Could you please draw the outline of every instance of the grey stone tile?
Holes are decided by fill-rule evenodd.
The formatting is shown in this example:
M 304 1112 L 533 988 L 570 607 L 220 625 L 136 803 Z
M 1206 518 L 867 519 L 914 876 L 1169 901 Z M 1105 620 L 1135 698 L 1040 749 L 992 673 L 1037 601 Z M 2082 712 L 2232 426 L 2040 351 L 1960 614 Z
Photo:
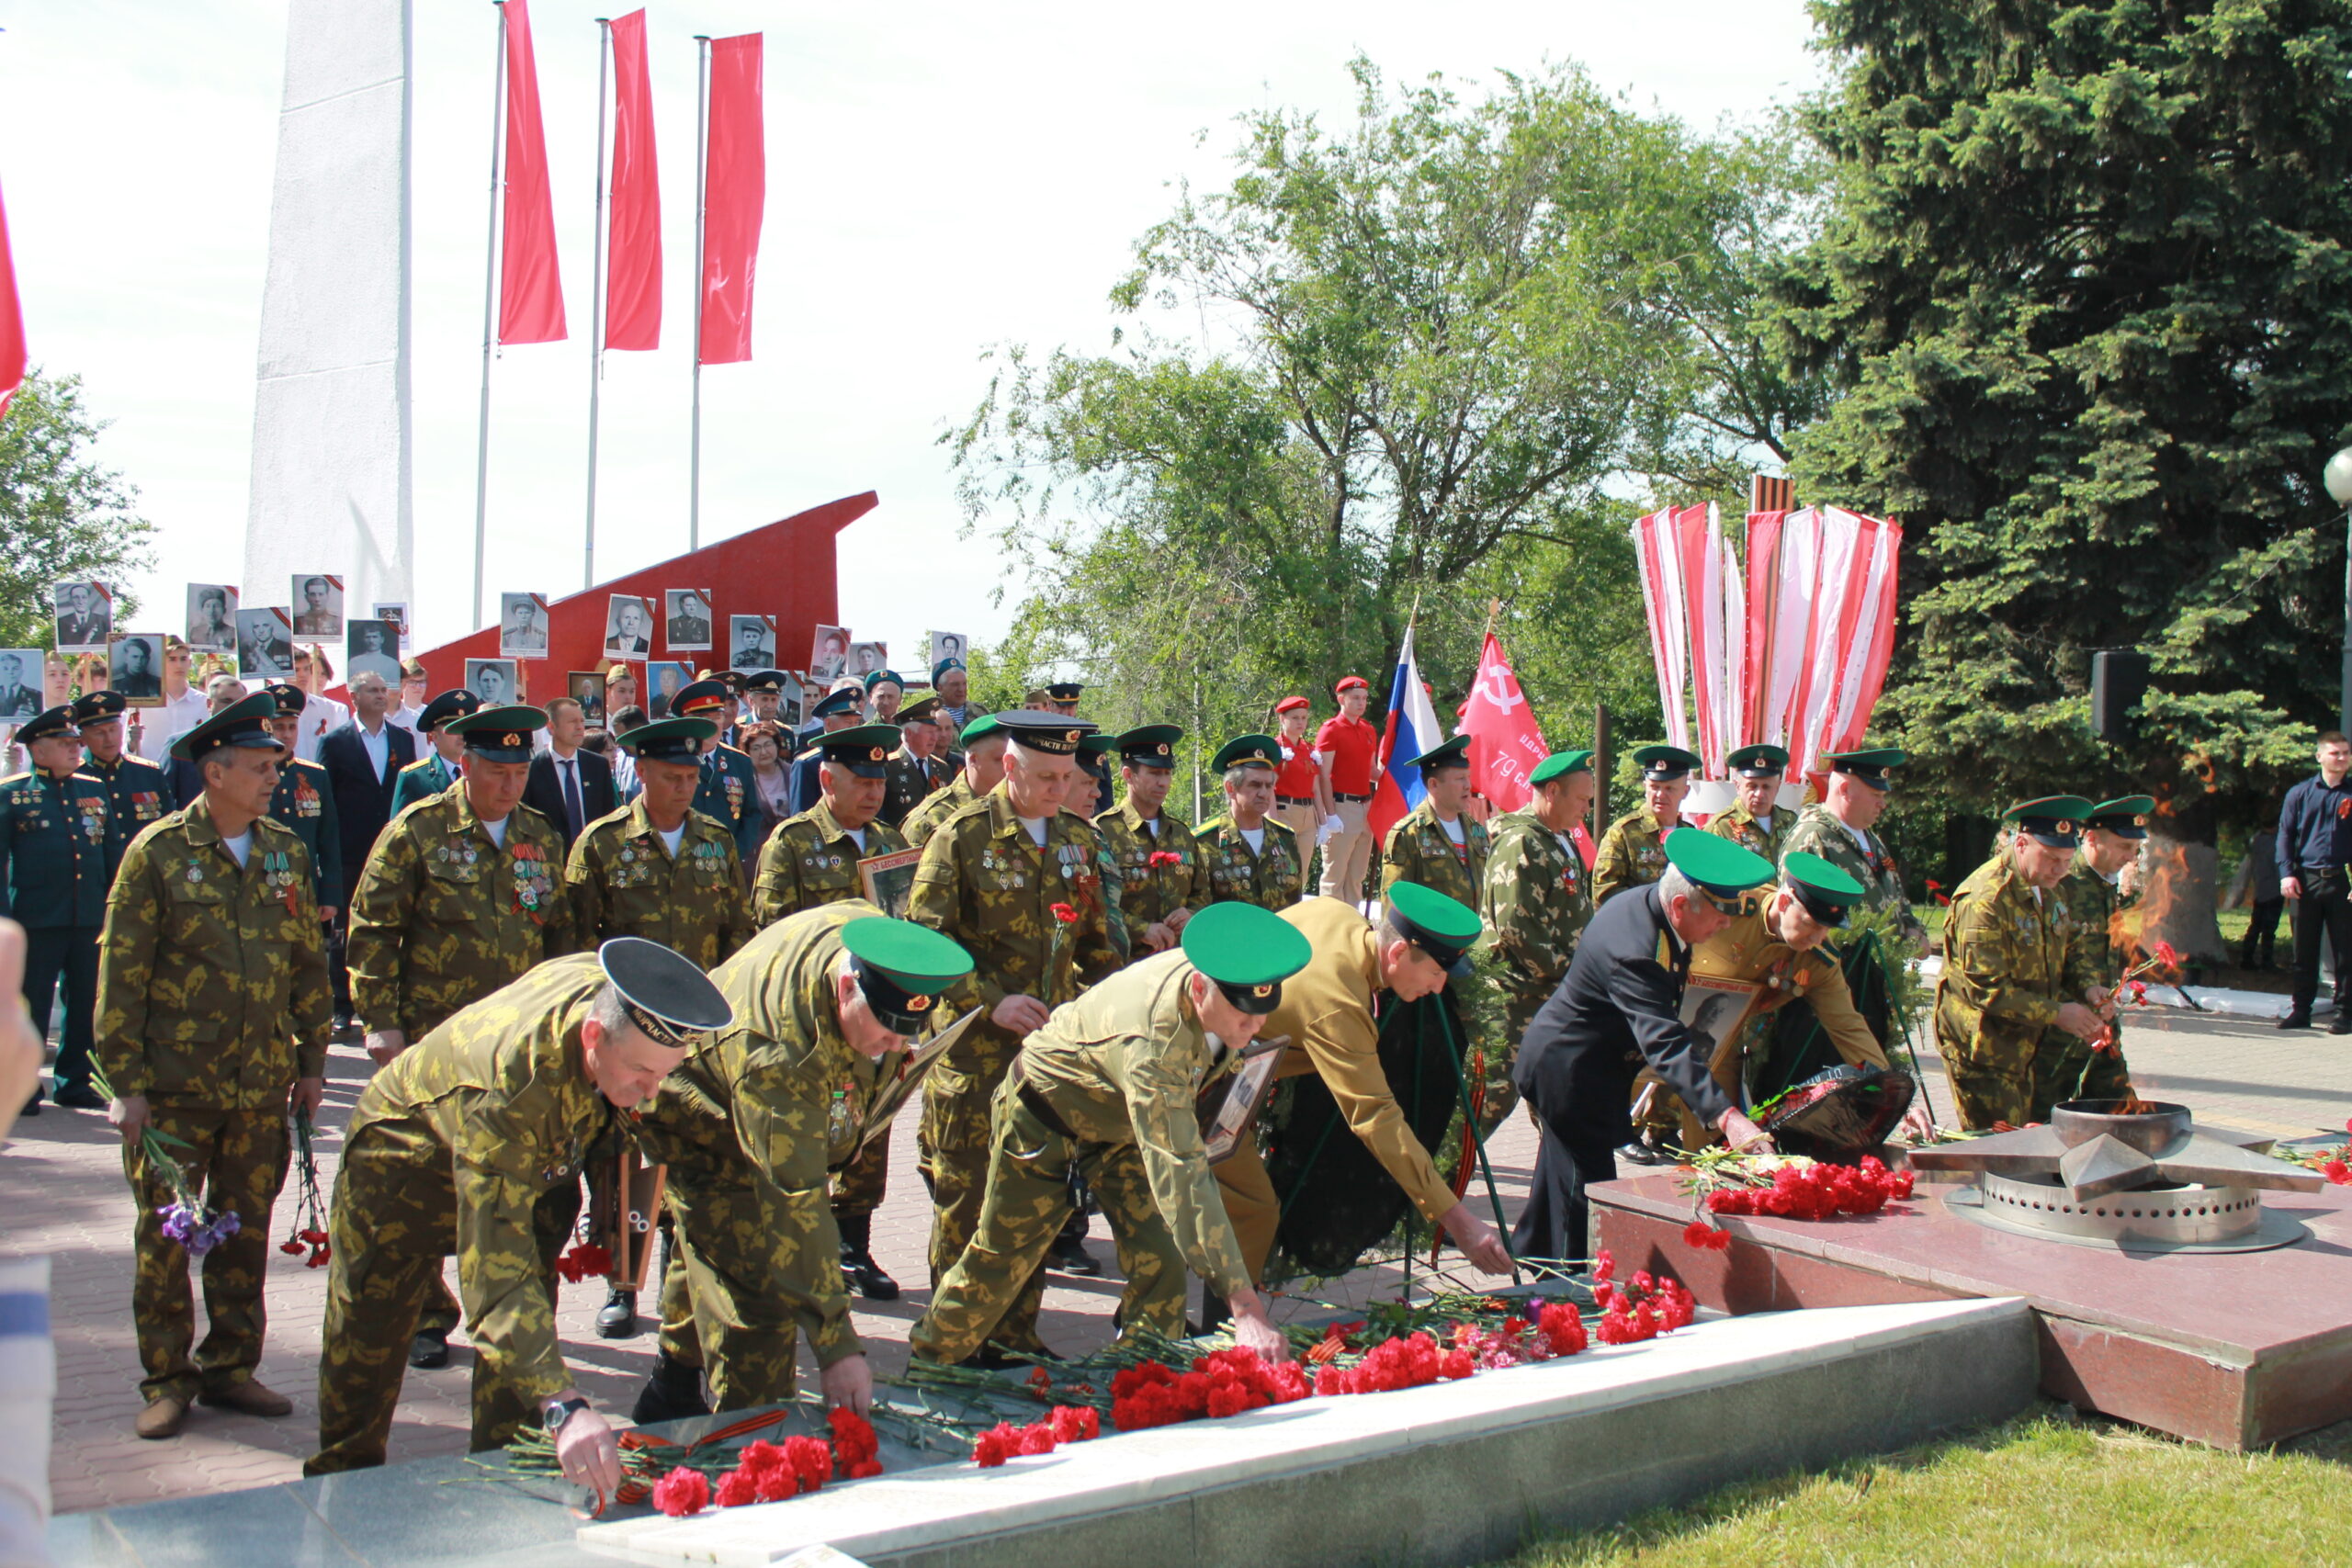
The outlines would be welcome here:
M 144 1568 L 356 1568 L 362 1562 L 288 1486 L 277 1485 L 236 1493 L 111 1510 L 107 1517 Z

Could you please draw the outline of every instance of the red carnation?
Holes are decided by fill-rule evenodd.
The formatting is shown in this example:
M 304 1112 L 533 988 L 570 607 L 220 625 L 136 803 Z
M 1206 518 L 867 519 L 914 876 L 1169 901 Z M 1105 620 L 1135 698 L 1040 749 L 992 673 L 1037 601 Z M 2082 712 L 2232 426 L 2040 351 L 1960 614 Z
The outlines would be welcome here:
M 783 1445 L 784 1458 L 797 1480 L 802 1492 L 813 1492 L 831 1479 L 833 1468 L 831 1450 L 824 1442 L 812 1437 L 795 1436 L 786 1438 Z
M 1098 1437 L 1100 1432 L 1099 1413 L 1091 1406 L 1055 1406 L 1049 1416 L 1057 1440 L 1066 1443 L 1092 1439 Z
M 1075 923 L 1078 918 L 1078 911 L 1071 906 L 1065 903 L 1056 903 L 1050 906 L 1050 911 L 1057 920 L 1065 924 Z
M 1018 1430 L 1002 1423 L 978 1435 L 975 1441 L 973 1457 L 977 1464 L 983 1468 L 1001 1467 L 1009 1458 L 1019 1452 L 1020 1434 Z
M 281 1244 L 278 1250 L 288 1255 L 300 1254 L 306 1249 L 303 1241 L 290 1238 Z
M 2352 1185 L 2352 1167 L 2347 1167 L 2346 1162 L 2339 1158 L 2327 1161 L 2321 1168 L 2322 1172 L 2331 1183 L 2342 1185 Z
M 1023 1455 L 1041 1455 L 1054 1452 L 1057 1443 L 1050 1421 L 1041 1421 L 1020 1430 L 1020 1452 Z
M 707 1480 L 700 1472 L 680 1466 L 655 1484 L 652 1495 L 655 1506 L 667 1517 L 681 1517 L 699 1513 L 710 1503 L 710 1489 Z
M 1613 1256 L 1605 1248 L 1599 1253 L 1591 1268 L 1591 1278 L 1597 1281 L 1606 1281 L 1612 1278 L 1615 1267 Z
M 714 1498 L 720 1508 L 727 1508 L 745 1506 L 757 1500 L 761 1477 L 741 1466 L 720 1477 Z

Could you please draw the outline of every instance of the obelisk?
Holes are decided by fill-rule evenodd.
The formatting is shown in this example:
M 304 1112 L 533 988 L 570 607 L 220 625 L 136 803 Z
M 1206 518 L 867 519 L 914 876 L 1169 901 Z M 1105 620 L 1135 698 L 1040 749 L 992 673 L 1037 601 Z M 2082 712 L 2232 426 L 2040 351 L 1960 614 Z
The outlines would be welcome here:
M 288 0 L 286 62 L 260 333 L 248 529 L 241 588 L 245 607 L 288 604 L 290 576 L 319 571 L 344 576 L 346 617 L 366 617 L 376 602 L 408 602 L 412 579 L 410 190 L 412 22 L 410 0 Z M 340 672 L 342 649 L 329 649 Z

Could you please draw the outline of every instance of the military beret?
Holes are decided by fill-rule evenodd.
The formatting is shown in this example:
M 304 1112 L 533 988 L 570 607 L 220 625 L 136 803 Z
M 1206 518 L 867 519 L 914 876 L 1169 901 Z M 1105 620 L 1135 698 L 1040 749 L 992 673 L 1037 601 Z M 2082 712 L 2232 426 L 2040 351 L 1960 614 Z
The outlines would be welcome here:
M 845 688 L 827 694 L 809 709 L 811 718 L 822 718 L 861 712 L 863 705 L 858 691 Z
M 995 715 L 981 715 L 974 717 L 961 728 L 958 737 L 959 741 L 967 746 L 973 742 L 1007 732 Z
M 1304 969 L 1313 955 L 1306 935 L 1269 909 L 1236 899 L 1205 906 L 1188 920 L 1179 942 L 1187 961 L 1216 985 L 1226 1000 L 1244 1013 L 1261 1016 L 1273 1012 L 1280 1004 L 1282 982 Z
M 120 718 L 129 705 L 129 699 L 121 693 L 111 690 L 102 690 L 86 694 L 72 705 L 74 721 L 77 728 L 86 728 L 94 724 Z
M 670 1049 L 684 1049 L 698 1043 L 733 1023 L 733 1010 L 717 986 L 693 962 L 661 943 L 642 937 L 622 936 L 606 941 L 596 951 L 601 970 L 620 998 L 628 1020 L 655 1043 Z
M 429 735 L 450 719 L 476 711 L 481 707 L 482 700 L 477 694 L 461 687 L 446 691 L 431 698 L 421 710 L 417 725 L 420 733 Z
M 1344 694 L 1351 690 L 1369 690 L 1369 683 L 1360 676 L 1351 675 L 1341 679 L 1333 686 L 1335 695 Z
M 45 739 L 72 737 L 78 732 L 74 716 L 74 705 L 69 703 L 47 709 L 22 724 L 16 731 L 15 738 L 18 742 L 27 743 Z
M 447 729 L 462 737 L 467 752 L 491 762 L 528 762 L 532 755 L 534 732 L 547 724 L 545 710 L 522 704 L 483 709 L 449 721 Z
M 898 727 L 881 724 L 868 724 L 821 734 L 812 739 L 811 745 L 822 752 L 824 762 L 847 769 L 854 775 L 864 778 L 886 777 L 888 758 L 898 749 L 902 738 Z
M 1397 935 L 1423 951 L 1451 972 L 1466 973 L 1466 953 L 1481 935 L 1480 918 L 1470 907 L 1423 885 L 1401 880 L 1391 885 L 1385 894 L 1385 918 Z
M 1023 709 L 1005 711 L 995 716 L 998 726 L 1008 734 L 1013 743 L 1030 750 L 1050 755 L 1075 755 L 1082 738 L 1098 728 L 1091 722 L 1056 713 Z
M 671 715 L 684 716 L 711 716 L 722 712 L 731 694 L 724 682 L 715 678 L 696 680 L 680 688 L 670 699 Z
M 885 669 L 869 672 L 864 678 L 864 689 L 870 693 L 879 682 L 888 682 L 904 689 L 904 680 L 895 671 Z
M 1173 748 L 1184 733 L 1178 726 L 1161 724 L 1138 727 L 1116 736 L 1115 743 L 1125 763 L 1129 766 L 1172 770 L 1175 764 Z
M 1281 766 L 1282 757 L 1279 743 L 1272 737 L 1260 734 L 1240 736 L 1227 742 L 1215 754 L 1211 770 L 1220 773 L 1238 767 L 1260 767 L 1277 769 Z
M 1895 748 L 1874 748 L 1826 753 L 1824 760 L 1829 762 L 1833 772 L 1849 774 L 1863 784 L 1883 791 L 1890 787 L 1891 782 L 1886 776 L 1886 770 L 1905 764 L 1908 760 L 1906 752 Z
M 2075 795 L 2051 795 L 2017 803 L 2003 814 L 2002 821 L 2014 824 L 2018 832 L 2047 847 L 2066 848 L 2075 845 L 2083 820 L 2089 816 L 2093 808 L 2089 801 Z
M 182 761 L 198 762 L 213 751 L 227 747 L 274 750 L 283 753 L 286 750 L 269 729 L 269 722 L 279 712 L 276 703 L 266 692 L 249 695 L 171 741 L 170 755 Z M 66 710 L 54 708 L 18 731 L 19 739 L 32 738 L 28 733 L 45 719 Z
M 2131 840 L 2146 838 L 2145 818 L 2155 809 L 2155 802 L 2153 796 L 2138 794 L 2095 804 L 2085 819 L 2085 828 L 2103 829 Z
M 862 996 L 878 1021 L 895 1032 L 911 1037 L 926 1024 L 937 997 L 975 968 L 972 958 L 959 943 L 931 928 L 889 917 L 871 916 L 848 920 L 839 930 Z
M 1644 778 L 1650 782 L 1671 782 L 1687 777 L 1690 772 L 1700 765 L 1700 758 L 1684 749 L 1662 743 L 1655 743 L 1636 748 L 1632 754 L 1633 761 L 1642 769 Z
M 1792 852 L 1784 856 L 1781 869 L 1782 878 L 1811 918 L 1833 929 L 1844 925 L 1849 908 L 1864 896 L 1864 888 L 1859 881 L 1824 858 L 1805 852 Z
M 1767 743 L 1759 743 L 1735 750 L 1725 758 L 1727 768 L 1737 776 L 1749 779 L 1762 779 L 1784 773 L 1790 761 L 1790 755 L 1783 748 Z
M 1702 892 L 1716 899 L 1731 899 L 1772 881 L 1776 871 L 1770 860 L 1732 840 L 1684 826 L 1668 833 L 1663 844 L 1668 863 Z
M 1552 753 L 1538 763 L 1529 775 L 1531 785 L 1538 785 L 1580 771 L 1590 772 L 1593 751 L 1588 749 Z
M 1309 699 L 1303 695 L 1294 695 L 1283 697 L 1273 705 L 1273 710 L 1277 715 L 1295 711 L 1308 710 L 1312 707 Z
M 935 687 L 945 673 L 951 671 L 966 671 L 967 666 L 960 660 L 951 657 L 937 661 L 932 669 L 932 681 Z
M 1453 737 L 1426 750 L 1408 761 L 1408 765 L 1418 766 L 1426 772 L 1450 767 L 1468 768 L 1469 764 L 1466 754 L 1472 738 L 1465 734 Z
M 616 742 L 639 759 L 674 762 L 698 762 L 705 743 L 718 733 L 718 726 L 711 720 L 698 717 L 671 717 L 643 725 L 617 736 Z

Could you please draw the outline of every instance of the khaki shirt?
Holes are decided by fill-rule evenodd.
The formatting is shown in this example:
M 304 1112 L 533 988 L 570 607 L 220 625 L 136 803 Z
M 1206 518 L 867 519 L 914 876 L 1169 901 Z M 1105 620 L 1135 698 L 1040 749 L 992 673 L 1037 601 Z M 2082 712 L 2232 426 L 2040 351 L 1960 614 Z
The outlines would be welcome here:
M 863 850 L 835 818 L 827 800 L 820 798 L 813 807 L 779 824 L 761 851 L 753 898 L 753 918 L 763 928 L 790 914 L 844 899 L 865 897 L 858 864 L 862 859 L 898 852 L 910 847 L 899 831 L 877 818 L 865 826 Z
M 1718 1035 L 1711 1067 L 1716 1082 L 1736 1103 L 1747 1105 L 1744 1082 L 1761 1068 L 1773 1042 L 1772 1017 L 1792 1001 L 1805 1000 L 1840 1056 L 1850 1066 L 1885 1067 L 1888 1058 L 1854 1005 L 1841 965 L 1825 947 L 1799 953 L 1772 931 L 1767 908 L 1734 918 L 1727 927 L 1692 950 L 1690 976 L 1747 982 L 1758 987 L 1739 1029 Z
M 1663 845 L 1664 831 L 1652 812 L 1645 807 L 1619 818 L 1606 829 L 1597 849 L 1592 875 L 1592 898 L 1596 908 L 1623 889 L 1654 883 L 1663 875 L 1668 864 Z
M 1244 901 L 1278 913 L 1295 904 L 1302 896 L 1306 863 L 1292 829 L 1271 817 L 1265 818 L 1261 849 L 1254 851 L 1230 816 L 1218 816 L 1202 826 L 1195 840 L 1204 860 L 1204 877 L 1208 891 L 1203 902 Z
M 1767 858 L 1777 867 L 1794 821 L 1794 813 L 1775 807 L 1771 814 L 1770 827 L 1758 823 L 1744 806 L 1736 801 L 1729 808 L 1711 818 L 1704 830 L 1731 840 Z
M 1426 798 L 1391 829 L 1382 850 L 1381 886 L 1384 892 L 1397 880 L 1411 881 L 1450 897 L 1474 909 L 1478 908 L 1489 852 L 1487 827 L 1461 815 L 1456 820 L 1464 839 L 1457 848 L 1441 823 L 1430 803 Z
M 564 874 L 582 947 L 593 947 L 616 936 L 637 936 L 663 943 L 707 971 L 740 948 L 754 930 L 734 837 L 721 822 L 689 809 L 673 859 L 639 798 L 588 825 L 573 845 Z
M 1152 924 L 1163 922 L 1179 908 L 1196 910 L 1208 901 L 1204 854 L 1188 823 L 1162 808 L 1158 835 L 1152 834 L 1132 803 L 1125 803 L 1094 818 L 1115 868 L 1119 884 L 1118 899 L 1131 953 L 1149 954 L 1144 934 Z
M 899 826 L 909 848 L 923 848 L 933 832 L 950 817 L 978 797 L 971 787 L 967 773 L 958 770 L 951 781 L 924 798 Z

